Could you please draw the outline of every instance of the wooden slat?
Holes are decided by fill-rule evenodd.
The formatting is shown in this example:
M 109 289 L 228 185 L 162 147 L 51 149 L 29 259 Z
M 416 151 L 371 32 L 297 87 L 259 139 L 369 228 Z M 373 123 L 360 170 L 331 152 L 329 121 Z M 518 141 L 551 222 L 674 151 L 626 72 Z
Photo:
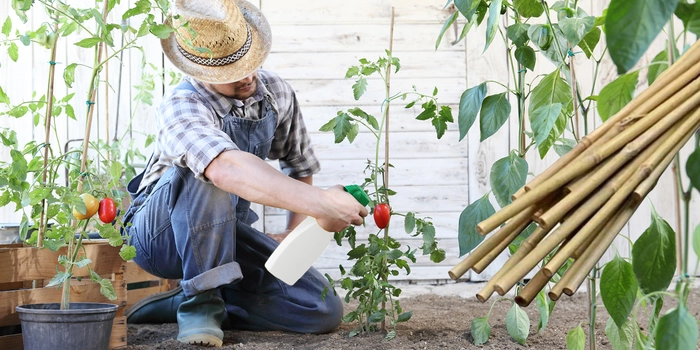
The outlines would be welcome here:
M 56 268 L 59 255 L 66 255 L 66 249 L 62 249 L 56 252 L 53 252 L 47 249 L 40 249 L 32 247 L 25 248 L 5 249 L 0 249 L 0 283 L 45 279 L 51 279 L 56 273 Z M 119 248 L 101 244 L 97 245 L 86 245 L 87 256 L 92 260 L 92 264 L 94 271 L 100 275 L 123 271 L 125 266 L 123 259 L 118 254 Z M 86 268 L 74 270 L 74 276 L 88 276 L 88 272 Z
M 132 261 L 128 261 L 126 264 L 126 268 L 124 274 L 124 278 L 127 283 L 143 282 L 147 281 L 160 280 L 160 278 L 152 275 L 140 268 L 136 263 Z
M 110 349 L 125 348 L 127 345 L 127 325 L 126 316 L 119 316 L 114 318 L 113 324 L 109 347 Z
M 130 290 L 127 291 L 127 300 L 126 309 L 130 308 L 133 305 L 142 299 L 151 295 L 164 291 L 163 288 L 167 286 L 162 286 L 157 286 L 149 287 Z
M 13 334 L 15 335 L 0 336 L 0 349 L 7 350 L 23 350 L 23 342 L 21 334 Z

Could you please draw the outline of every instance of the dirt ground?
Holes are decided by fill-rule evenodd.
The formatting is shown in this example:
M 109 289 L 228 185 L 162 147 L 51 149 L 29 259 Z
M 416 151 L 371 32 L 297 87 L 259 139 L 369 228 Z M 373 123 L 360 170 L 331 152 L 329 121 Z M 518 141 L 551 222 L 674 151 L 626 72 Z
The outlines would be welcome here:
M 333 333 L 322 335 L 299 334 L 279 332 L 226 331 L 223 349 L 255 349 L 259 350 L 286 349 L 322 349 L 326 350 L 357 349 L 488 349 L 492 350 L 525 349 L 551 350 L 556 349 L 566 349 L 566 334 L 581 323 L 588 334 L 588 316 L 587 295 L 584 290 L 571 297 L 562 296 L 551 315 L 548 327 L 537 334 L 539 315 L 534 301 L 526 310 L 530 318 L 530 333 L 524 347 L 510 338 L 505 327 L 505 316 L 512 303 L 505 301 L 497 302 L 490 316 L 491 336 L 488 342 L 480 346 L 475 346 L 469 331 L 472 319 L 486 315 L 497 294 L 486 303 L 480 303 L 473 297 L 445 296 L 426 294 L 409 297 L 401 301 L 403 310 L 413 310 L 413 317 L 407 322 L 399 325 L 397 338 L 387 342 L 383 341 L 383 332 L 349 338 L 348 333 L 354 328 L 354 324 L 342 324 Z M 128 350 L 163 349 L 173 350 L 202 348 L 179 343 L 176 339 L 177 324 L 159 325 L 128 325 Z M 596 320 L 597 350 L 612 348 L 603 332 L 608 316 L 600 301 Z M 688 302 L 691 314 L 700 318 L 700 289 L 694 288 Z M 676 303 L 666 298 L 664 310 L 673 307 Z M 646 328 L 648 318 L 640 314 L 640 324 Z M 353 309 L 346 305 L 346 312 Z

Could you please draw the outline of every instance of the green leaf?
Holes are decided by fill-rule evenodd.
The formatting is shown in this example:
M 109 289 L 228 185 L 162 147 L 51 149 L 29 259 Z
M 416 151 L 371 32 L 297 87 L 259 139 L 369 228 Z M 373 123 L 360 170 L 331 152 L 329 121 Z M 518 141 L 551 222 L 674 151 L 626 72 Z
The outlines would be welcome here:
M 608 8 L 605 22 L 607 46 L 611 57 L 617 68 L 619 74 L 624 74 L 635 65 L 664 26 L 668 22 L 677 6 L 678 0 L 612 0 Z
M 533 71 L 535 66 L 536 60 L 536 53 L 531 47 L 527 46 L 522 46 L 517 48 L 514 54 L 517 62 L 528 69 Z
M 423 243 L 423 254 L 429 254 L 433 248 L 433 247 L 435 243 L 435 231 L 434 226 L 430 225 L 426 225 L 423 229 L 423 235 L 422 233 Z
M 608 118 L 616 113 L 623 108 L 626 104 L 632 100 L 638 79 L 639 71 L 635 71 L 630 73 L 622 75 L 607 85 L 600 91 L 597 105 L 600 116 L 603 121 L 607 120 Z
M 2 31 L 1 29 L 2 34 L 6 36 L 6 37 L 9 36 L 10 33 L 12 28 L 12 22 L 10 17 L 8 15 L 2 26 Z
M 481 133 L 480 140 L 482 142 L 497 132 L 505 123 L 508 119 L 511 109 L 511 105 L 507 98 L 506 92 L 503 93 L 487 96 L 483 101 L 480 114 L 480 129 Z
M 531 25 L 524 23 L 516 23 L 511 25 L 507 28 L 506 33 L 507 38 L 511 40 L 518 48 L 525 45 L 529 39 L 528 34 L 528 30 Z
M 149 0 L 138 0 L 134 5 L 134 7 L 126 11 L 122 16 L 122 20 L 125 20 L 131 17 L 141 14 L 145 14 L 149 13 L 151 9 L 151 5 Z
M 57 286 L 61 286 L 64 282 L 72 276 L 72 274 L 69 274 L 63 271 L 59 271 L 51 280 L 46 286 L 47 287 Z
M 444 24 L 439 33 L 435 45 L 435 50 L 437 50 L 438 49 L 445 32 L 450 28 L 457 18 L 459 14 L 459 12 L 454 12 L 450 17 Z
M 408 212 L 405 217 L 404 222 L 404 224 L 405 232 L 410 234 L 415 228 L 416 223 L 415 216 L 413 212 Z
M 10 100 L 6 93 L 4 91 L 0 85 L 0 103 L 5 103 L 3 104 L 9 105 L 10 104 Z
M 526 18 L 534 18 L 538 17 L 542 15 L 544 11 L 544 7 L 540 0 L 514 0 L 513 5 L 517 13 L 522 16 Z
M 472 203 L 464 209 L 460 215 L 458 229 L 459 255 L 462 256 L 468 253 L 482 242 L 485 237 L 476 232 L 476 225 L 495 213 L 495 211 L 489 200 L 489 193 Z
M 557 69 L 546 76 L 538 84 L 531 92 L 530 103 L 528 113 L 532 114 L 532 112 L 546 105 L 551 105 L 555 103 L 559 103 L 563 106 L 562 110 L 562 114 L 571 113 L 573 107 L 571 106 L 572 99 L 571 89 L 567 82 L 560 76 L 560 70 Z
M 471 327 L 470 332 L 472 336 L 475 345 L 481 345 L 486 343 L 490 337 L 491 333 L 491 328 L 488 322 L 488 317 L 479 317 L 473 319 L 471 323 Z
M 666 50 L 663 50 L 657 54 L 652 60 L 649 66 L 647 73 L 647 80 L 649 87 L 653 83 L 660 74 L 668 68 L 668 55 Z
M 509 155 L 495 162 L 492 167 L 490 174 L 490 184 L 499 206 L 504 207 L 512 202 L 511 197 L 514 193 L 525 185 L 528 169 L 528 164 L 526 160 L 518 156 L 514 149 Z
M 102 41 L 104 41 L 100 38 L 94 37 L 90 37 L 92 38 L 86 38 L 82 40 L 75 43 L 74 45 L 84 48 L 90 48 L 95 46 L 101 42 Z
M 540 316 L 538 324 L 538 332 L 545 329 L 548 323 L 549 318 L 550 314 L 549 302 L 550 302 L 546 294 L 544 289 L 537 294 L 536 299 L 536 303 L 538 311 Z
M 17 62 L 19 53 L 18 46 L 13 42 L 9 44 L 8 50 L 8 54 L 11 60 L 15 62 Z
M 111 163 L 110 170 L 110 175 L 114 181 L 115 180 L 120 179 L 122 176 L 123 167 L 121 163 L 116 161 Z
M 688 3 L 685 1 L 680 1 L 675 9 L 675 13 L 678 18 L 683 22 L 684 28 L 686 30 L 697 35 L 700 35 L 700 3 L 696 2 L 693 4 Z
M 538 146 L 543 144 L 548 139 L 551 132 L 554 127 L 556 122 L 560 115 L 562 110 L 562 103 L 554 103 L 550 105 L 544 105 L 537 109 L 531 112 L 530 116 L 531 120 L 531 126 L 534 134 L 535 142 Z
M 461 141 L 467 134 L 476 119 L 476 117 L 481 107 L 487 92 L 487 88 L 486 83 L 482 83 L 479 85 L 468 89 L 463 92 L 460 98 L 458 121 L 460 136 L 459 140 Z
M 508 312 L 506 316 L 506 327 L 509 334 L 515 341 L 523 345 L 524 345 L 527 339 L 529 332 L 530 325 L 530 321 L 528 316 L 526 312 L 520 308 L 517 304 L 513 303 L 512 307 Z
M 107 298 L 109 300 L 116 300 L 117 298 L 114 288 L 110 280 L 108 279 L 101 279 L 99 283 L 100 285 L 100 290 L 101 294 Z
M 650 225 L 640 237 L 636 241 L 633 246 L 632 253 L 633 268 L 641 290 L 645 294 L 660 291 L 665 291 L 672 281 L 676 267 L 675 234 L 673 230 L 666 221 L 662 218 L 653 209 Z
M 571 45 L 573 47 L 578 45 L 589 31 L 594 27 L 595 17 L 593 16 L 589 16 L 582 18 L 575 17 L 567 18 L 563 18 L 559 23 L 560 28 L 564 34 Z
M 65 67 L 65 69 L 63 75 L 64 80 L 66 84 L 69 88 L 71 88 L 73 83 L 75 80 L 75 70 L 77 66 L 77 63 L 73 63 Z
M 354 99 L 357 100 L 365 93 L 367 86 L 367 81 L 364 77 L 360 77 L 352 87 L 353 91 Z
M 359 67 L 355 66 L 353 66 L 348 69 L 346 73 L 345 78 L 350 78 L 358 75 L 359 73 Z
M 615 322 L 618 327 L 622 327 L 626 321 L 635 303 L 638 288 L 638 284 L 634 274 L 633 265 L 616 255 L 614 259 L 606 264 L 603 270 L 600 280 L 600 287 L 601 297 L 606 309 Z
M 480 2 L 480 0 L 455 0 L 454 3 L 455 6 L 459 11 L 465 18 L 470 18 L 471 16 L 475 11 Z
M 567 333 L 566 342 L 567 350 L 585 350 L 586 336 L 580 324 L 579 326 L 571 330 Z
M 492 1 L 489 7 L 486 31 L 486 41 L 485 46 L 483 52 L 487 50 L 494 38 L 499 29 L 500 17 L 501 6 L 502 0 L 492 0 Z
M 606 322 L 605 333 L 612 346 L 613 350 L 628 350 L 632 348 L 635 338 L 635 330 L 632 322 L 628 319 L 622 326 L 618 326 L 610 316 Z
M 378 323 L 384 320 L 385 319 L 386 311 L 382 309 L 382 310 L 377 311 L 371 315 L 370 316 L 367 321 L 370 323 Z
M 698 342 L 698 323 L 694 316 L 689 313 L 685 306 L 681 304 L 678 307 L 671 310 L 659 319 L 655 334 L 656 348 L 668 350 L 696 349 Z
M 531 25 L 528 29 L 528 36 L 534 45 L 541 50 L 547 50 L 552 44 L 553 38 L 553 34 L 550 26 L 545 24 L 537 24 Z
M 439 263 L 445 260 L 446 256 L 446 252 L 442 249 L 434 249 L 430 254 L 430 260 L 434 263 Z
M 152 34 L 161 39 L 167 39 L 174 31 L 172 28 L 167 25 L 163 24 L 157 24 L 149 26 L 149 30 Z
M 691 154 L 688 158 L 686 162 L 686 173 L 689 178 L 692 185 L 696 190 L 700 191 L 700 148 L 696 148 Z
M 72 106 L 73 105 L 67 104 L 65 107 L 65 111 L 67 116 L 72 119 L 75 120 L 76 120 L 76 118 L 74 110 Z
M 579 43 L 578 45 L 582 50 L 588 59 L 590 59 L 592 55 L 594 50 L 598 43 L 600 39 L 601 33 L 602 31 L 597 27 L 593 27 L 584 37 Z
M 127 261 L 133 259 L 136 255 L 136 250 L 134 246 L 131 246 L 125 244 L 121 246 L 119 255 L 120 255 L 123 260 Z
M 374 116 L 368 114 L 358 107 L 354 107 L 356 108 L 349 109 L 348 112 L 365 120 L 376 130 L 378 130 L 379 126 L 378 122 Z
M 404 313 L 403 313 L 398 316 L 397 321 L 399 323 L 409 321 L 413 314 L 413 311 L 409 311 Z

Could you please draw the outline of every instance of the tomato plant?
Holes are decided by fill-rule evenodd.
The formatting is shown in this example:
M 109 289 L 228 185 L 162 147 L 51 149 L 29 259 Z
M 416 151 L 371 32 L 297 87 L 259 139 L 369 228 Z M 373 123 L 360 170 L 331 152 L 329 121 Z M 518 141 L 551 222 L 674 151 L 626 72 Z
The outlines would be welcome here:
M 103 223 L 111 223 L 115 219 L 117 211 L 115 203 L 112 198 L 103 198 L 99 203 L 98 215 L 100 219 Z
M 383 229 L 387 227 L 389 223 L 391 214 L 391 210 L 388 204 L 384 203 L 380 203 L 374 208 L 374 212 L 373 214 L 375 223 L 379 229 Z
M 85 220 L 90 218 L 97 212 L 99 207 L 99 203 L 97 199 L 92 195 L 88 193 L 84 193 L 79 196 L 83 200 L 84 210 L 82 208 L 74 207 L 73 212 L 74 217 L 79 220 Z

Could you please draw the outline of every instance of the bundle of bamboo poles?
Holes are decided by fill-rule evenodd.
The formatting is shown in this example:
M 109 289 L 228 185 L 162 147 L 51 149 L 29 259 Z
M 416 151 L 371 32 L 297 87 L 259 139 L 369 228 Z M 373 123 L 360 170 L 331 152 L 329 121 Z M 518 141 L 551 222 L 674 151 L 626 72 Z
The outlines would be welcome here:
M 498 231 L 486 239 L 463 260 L 449 271 L 450 278 L 457 279 L 470 269 L 480 274 L 527 227 L 534 222 L 537 227 L 476 296 L 484 303 L 495 291 L 500 295 L 507 293 L 548 255 L 555 253 L 518 293 L 515 300 L 520 306 L 527 306 L 545 286 L 556 272 L 571 258 L 574 262 L 547 295 L 555 301 L 563 294 L 573 295 L 633 214 L 641 202 L 653 188 L 676 154 L 700 126 L 700 45 L 695 44 L 650 86 L 636 97 L 621 110 L 580 141 L 572 150 L 514 194 L 511 203 L 477 225 L 477 233 L 486 235 L 500 226 Z

